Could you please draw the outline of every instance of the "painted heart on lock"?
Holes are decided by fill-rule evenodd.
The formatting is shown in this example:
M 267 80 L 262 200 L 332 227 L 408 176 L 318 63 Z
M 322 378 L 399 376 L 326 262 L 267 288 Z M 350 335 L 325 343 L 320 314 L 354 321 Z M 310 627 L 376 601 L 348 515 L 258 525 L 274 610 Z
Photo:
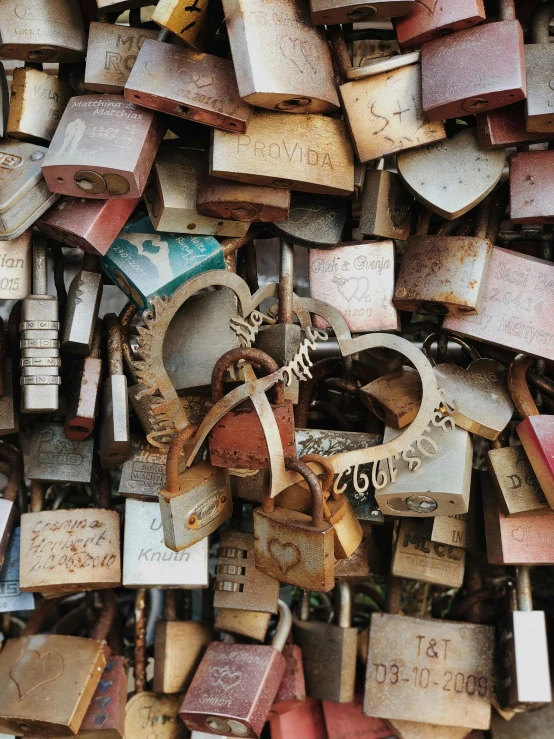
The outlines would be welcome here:
M 473 129 L 469 129 L 460 132 L 450 139 L 443 140 L 398 154 L 397 159 L 398 170 L 406 186 L 415 197 L 435 213 L 449 220 L 457 218 L 470 210 L 483 200 L 493 189 L 501 178 L 506 158 L 504 149 L 487 151 L 480 148 Z
M 506 371 L 502 364 L 490 359 L 479 359 L 472 362 L 468 368 L 464 369 L 454 364 L 446 363 L 435 366 L 434 370 L 438 385 L 443 390 L 447 404 L 453 403 L 454 411 L 448 412 L 458 426 L 491 440 L 496 439 L 511 420 L 515 408 L 506 384 Z

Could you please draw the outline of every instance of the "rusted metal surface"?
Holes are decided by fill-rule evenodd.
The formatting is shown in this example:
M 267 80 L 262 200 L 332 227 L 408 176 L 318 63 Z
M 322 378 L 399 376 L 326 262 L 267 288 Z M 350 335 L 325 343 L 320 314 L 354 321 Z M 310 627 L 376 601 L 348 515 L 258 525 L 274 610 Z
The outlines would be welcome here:
M 351 0 L 310 0 L 312 22 L 317 25 L 344 24 L 359 22 L 388 20 L 389 18 L 407 15 L 413 12 L 418 3 L 414 0 L 371 0 L 367 2 L 356 2 Z
M 534 151 L 530 152 L 519 152 L 511 156 L 510 163 L 510 218 L 513 223 L 528 224 L 554 223 L 554 208 L 549 196 L 554 170 L 554 151 Z
M 228 181 L 204 174 L 200 179 L 196 205 L 199 213 L 215 218 L 230 219 L 240 221 L 269 223 L 274 222 L 281 222 L 287 219 L 289 212 L 291 196 L 289 191 L 274 188 Z
M 404 18 L 400 18 L 395 21 L 395 28 L 399 44 L 408 47 L 418 46 L 434 39 L 442 37 L 455 31 L 459 31 L 483 22 L 486 17 L 483 0 L 458 0 L 454 3 L 438 3 L 431 0 L 424 0 L 424 2 L 416 2 L 413 12 Z

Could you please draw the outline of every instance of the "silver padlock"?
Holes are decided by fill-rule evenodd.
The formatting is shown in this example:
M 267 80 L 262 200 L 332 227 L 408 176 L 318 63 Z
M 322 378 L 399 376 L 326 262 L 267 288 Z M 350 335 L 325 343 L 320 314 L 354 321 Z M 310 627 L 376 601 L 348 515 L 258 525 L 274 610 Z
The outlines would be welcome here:
M 69 287 L 65 315 L 61 346 L 64 351 L 73 354 L 88 355 L 91 351 L 94 330 L 102 296 L 102 277 L 99 257 L 93 254 L 85 253 L 82 269 L 76 274 Z

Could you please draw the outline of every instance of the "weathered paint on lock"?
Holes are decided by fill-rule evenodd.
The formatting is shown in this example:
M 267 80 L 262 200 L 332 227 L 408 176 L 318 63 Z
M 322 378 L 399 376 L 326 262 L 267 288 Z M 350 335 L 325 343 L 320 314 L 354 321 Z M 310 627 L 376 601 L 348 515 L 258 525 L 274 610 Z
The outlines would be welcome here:
M 486 16 L 483 0 L 444 0 L 440 3 L 433 0 L 425 0 L 416 3 L 413 12 L 407 16 L 395 20 L 395 28 L 399 44 L 406 47 L 418 46 L 435 38 L 476 25 L 484 21 Z
M 107 659 L 105 667 L 79 730 L 79 734 L 85 737 L 89 731 L 92 737 L 105 735 L 114 739 L 120 739 L 123 735 L 124 730 L 125 710 L 127 698 L 127 683 L 126 658 L 119 656 L 112 656 Z

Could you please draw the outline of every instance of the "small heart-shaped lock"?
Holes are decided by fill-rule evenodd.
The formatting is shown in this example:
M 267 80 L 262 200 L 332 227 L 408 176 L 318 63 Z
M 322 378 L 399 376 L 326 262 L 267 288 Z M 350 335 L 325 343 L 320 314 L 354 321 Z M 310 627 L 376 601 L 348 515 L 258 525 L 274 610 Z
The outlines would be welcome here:
M 479 145 L 473 129 L 468 129 L 458 133 L 452 138 L 429 144 L 419 148 L 400 153 L 397 158 L 398 171 L 407 187 L 413 195 L 435 213 L 449 220 L 457 218 L 470 210 L 483 200 L 493 189 L 500 180 L 505 164 L 505 150 L 484 151 Z

